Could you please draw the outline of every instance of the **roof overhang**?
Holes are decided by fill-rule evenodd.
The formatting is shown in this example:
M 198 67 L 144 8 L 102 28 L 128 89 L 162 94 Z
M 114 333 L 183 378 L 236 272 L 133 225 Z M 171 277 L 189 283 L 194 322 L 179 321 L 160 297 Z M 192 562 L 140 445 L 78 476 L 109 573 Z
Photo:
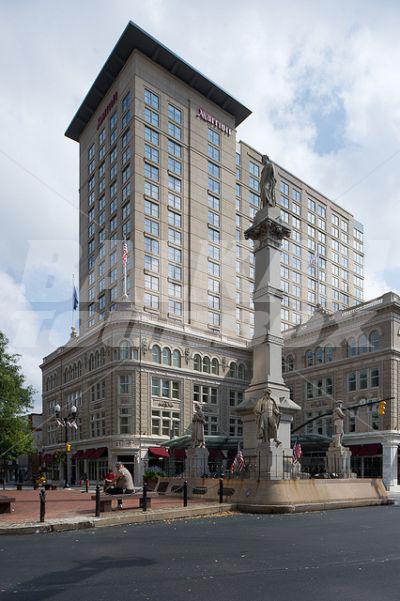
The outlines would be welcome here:
M 234 117 L 236 127 L 251 114 L 250 110 L 217 85 L 131 21 L 130 21 L 118 41 L 67 129 L 64 135 L 78 142 L 84 129 L 98 108 L 100 104 L 125 64 L 133 50 L 137 49 L 142 53 L 158 64 Z

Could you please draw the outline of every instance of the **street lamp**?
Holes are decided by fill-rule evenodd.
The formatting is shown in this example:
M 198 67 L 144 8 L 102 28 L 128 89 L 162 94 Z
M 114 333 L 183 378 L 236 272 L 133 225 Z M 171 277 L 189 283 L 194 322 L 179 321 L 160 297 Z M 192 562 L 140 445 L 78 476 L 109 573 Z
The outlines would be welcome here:
M 57 422 L 58 426 L 64 428 L 64 437 L 66 457 L 66 468 L 64 488 L 69 488 L 70 485 L 69 480 L 69 469 L 70 465 L 69 461 L 70 457 L 70 446 L 68 442 L 68 428 L 73 427 L 77 430 L 76 418 L 77 412 L 77 408 L 74 404 L 71 408 L 70 413 L 62 418 L 60 418 L 61 408 L 60 404 L 55 405 L 55 415 Z

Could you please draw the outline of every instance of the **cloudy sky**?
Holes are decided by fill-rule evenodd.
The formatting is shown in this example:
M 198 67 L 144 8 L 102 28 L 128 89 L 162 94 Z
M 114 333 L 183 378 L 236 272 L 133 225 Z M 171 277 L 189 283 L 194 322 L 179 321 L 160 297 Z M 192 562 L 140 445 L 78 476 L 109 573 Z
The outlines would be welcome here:
M 0 264 L 0 329 L 8 335 L 13 349 L 22 354 L 22 364 L 28 380 L 40 391 L 40 359 L 68 339 L 70 323 L 71 274 L 78 271 L 78 145 L 64 137 L 64 131 L 127 22 L 133 20 L 252 109 L 254 114 L 239 128 L 239 136 L 355 214 L 365 226 L 367 245 L 366 299 L 390 290 L 400 291 L 400 256 L 398 248 L 400 169 L 400 8 L 396 1 L 344 0 L 249 1 L 224 0 L 195 2 L 180 0 L 71 0 L 64 2 L 33 0 L 0 0 L 0 61 L 2 80 L 0 99 L 0 173 L 1 177 Z

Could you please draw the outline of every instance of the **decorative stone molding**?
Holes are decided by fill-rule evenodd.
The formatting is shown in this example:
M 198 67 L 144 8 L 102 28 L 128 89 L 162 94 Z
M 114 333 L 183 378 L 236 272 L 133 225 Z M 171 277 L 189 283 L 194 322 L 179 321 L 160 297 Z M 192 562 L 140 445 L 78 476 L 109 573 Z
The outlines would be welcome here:
M 285 238 L 289 238 L 291 230 L 279 220 L 267 216 L 259 222 L 255 221 L 253 225 L 244 232 L 245 239 L 251 239 L 258 243 L 257 247 L 255 249 L 256 251 L 266 246 L 271 246 L 280 250 L 282 240 Z

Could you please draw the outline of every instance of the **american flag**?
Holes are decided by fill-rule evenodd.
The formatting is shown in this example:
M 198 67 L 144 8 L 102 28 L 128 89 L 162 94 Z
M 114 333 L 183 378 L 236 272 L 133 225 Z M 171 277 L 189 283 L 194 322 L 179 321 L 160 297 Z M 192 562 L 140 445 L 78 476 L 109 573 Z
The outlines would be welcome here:
M 245 463 L 242 451 L 239 443 L 237 453 L 233 462 L 230 468 L 230 472 L 232 473 L 236 470 L 235 469 L 239 472 L 243 471 L 245 467 Z
M 294 445 L 293 450 L 293 455 L 292 460 L 293 464 L 295 464 L 299 462 L 303 454 L 300 442 L 297 440 Z
M 125 267 L 127 263 L 128 253 L 128 246 L 126 240 L 123 242 L 122 253 L 122 262 L 124 267 Z

